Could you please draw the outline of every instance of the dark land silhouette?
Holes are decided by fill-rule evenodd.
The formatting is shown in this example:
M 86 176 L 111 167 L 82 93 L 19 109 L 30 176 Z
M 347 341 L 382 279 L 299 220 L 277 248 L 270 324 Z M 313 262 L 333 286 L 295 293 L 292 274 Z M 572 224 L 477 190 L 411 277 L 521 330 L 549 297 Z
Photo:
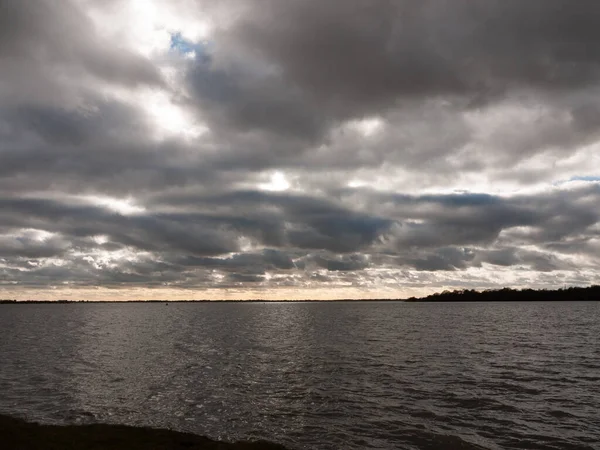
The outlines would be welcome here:
M 180 450 L 288 450 L 283 445 L 262 441 L 241 441 L 234 443 L 217 441 L 198 435 L 170 430 L 144 427 L 134 427 L 122 425 L 95 424 L 85 425 L 44 425 L 25 421 L 21 419 L 0 415 L 0 436 L 2 440 L 2 449 L 13 450 Z M 457 437 L 449 435 L 440 435 L 434 440 L 428 437 L 421 438 L 414 436 L 414 444 L 423 450 L 485 450 L 480 446 L 472 443 L 468 443 Z
M 263 441 L 252 442 L 242 441 L 235 443 L 229 443 L 217 441 L 205 437 L 192 434 L 163 429 L 100 424 L 59 426 L 55 425 L 42 425 L 7 416 L 0 415 L 0 434 L 2 442 L 1 447 L 7 450 L 83 450 L 180 450 L 287 450 L 284 446 Z
M 496 290 L 487 290 L 483 291 L 469 290 L 464 290 L 446 291 L 434 294 L 421 298 L 417 298 L 413 297 L 405 300 L 409 302 L 482 302 L 505 301 L 600 301 L 600 286 L 591 286 L 589 287 L 572 287 L 553 290 L 542 290 L 526 289 L 518 290 L 507 288 Z

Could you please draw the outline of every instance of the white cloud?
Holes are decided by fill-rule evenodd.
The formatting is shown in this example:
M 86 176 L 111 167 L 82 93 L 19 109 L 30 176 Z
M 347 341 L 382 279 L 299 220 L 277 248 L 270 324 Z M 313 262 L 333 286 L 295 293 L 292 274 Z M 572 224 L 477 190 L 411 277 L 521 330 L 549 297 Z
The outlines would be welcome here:
M 291 186 L 284 173 L 279 171 L 274 171 L 270 176 L 269 182 L 259 184 L 259 188 L 268 191 L 273 191 L 277 192 L 284 191 L 288 190 Z
M 125 199 L 96 195 L 84 195 L 77 198 L 81 200 L 93 205 L 102 207 L 122 215 L 133 215 L 142 213 L 146 210 L 143 206 L 136 204 L 135 200 L 130 197 Z

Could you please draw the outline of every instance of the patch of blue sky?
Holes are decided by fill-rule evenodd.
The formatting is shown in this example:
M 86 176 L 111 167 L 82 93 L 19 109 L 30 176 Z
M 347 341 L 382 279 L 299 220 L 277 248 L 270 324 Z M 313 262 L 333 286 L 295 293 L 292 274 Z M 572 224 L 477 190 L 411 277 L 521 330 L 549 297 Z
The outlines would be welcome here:
M 170 50 L 185 56 L 194 55 L 196 59 L 205 62 L 210 59 L 209 51 L 210 43 L 207 41 L 192 42 L 184 38 L 180 32 L 176 32 L 171 34 Z
M 568 180 L 571 181 L 600 181 L 600 175 L 596 176 L 578 176 L 572 177 Z
M 584 176 L 575 176 L 571 177 L 568 179 L 559 180 L 553 183 L 551 183 L 555 186 L 560 185 L 566 183 L 578 181 L 593 182 L 600 182 L 600 175 L 588 175 Z
M 459 191 L 449 194 L 428 194 L 420 196 L 413 196 L 401 194 L 392 196 L 396 199 L 401 202 L 424 201 L 434 203 L 444 204 L 450 206 L 463 207 L 489 205 L 501 203 L 503 199 L 497 196 L 489 194 L 464 191 Z

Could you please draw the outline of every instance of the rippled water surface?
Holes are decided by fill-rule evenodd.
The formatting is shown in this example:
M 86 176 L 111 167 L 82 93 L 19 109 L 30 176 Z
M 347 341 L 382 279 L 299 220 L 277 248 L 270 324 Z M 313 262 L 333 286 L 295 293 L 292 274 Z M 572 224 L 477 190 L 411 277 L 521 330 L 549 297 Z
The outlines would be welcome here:
M 344 302 L 336 303 L 256 303 L 0 305 L 0 412 L 51 423 L 100 422 L 150 425 L 185 430 L 221 439 L 264 438 L 286 444 L 293 449 L 428 449 L 446 448 L 527 449 L 600 449 L 600 303 L 438 303 Z

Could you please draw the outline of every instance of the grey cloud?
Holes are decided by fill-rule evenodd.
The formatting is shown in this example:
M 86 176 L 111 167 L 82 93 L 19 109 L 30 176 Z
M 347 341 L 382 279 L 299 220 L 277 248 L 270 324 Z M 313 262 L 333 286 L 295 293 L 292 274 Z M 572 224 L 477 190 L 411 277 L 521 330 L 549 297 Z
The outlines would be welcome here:
M 43 0 L 38 1 L 26 0 L 21 1 L 3 0 L 0 4 L 2 12 L 0 19 L 0 62 L 7 69 L 0 78 L 0 95 L 13 102 L 38 102 L 40 97 L 54 97 L 53 89 L 58 89 L 61 94 L 67 94 L 71 89 L 65 79 L 76 83 L 81 75 L 90 75 L 100 80 L 128 85 L 143 84 L 162 85 L 161 76 L 154 66 L 146 59 L 102 42 L 89 18 L 81 11 L 76 3 L 70 0 L 61 1 Z
M 576 270 L 577 268 L 560 254 L 539 251 L 523 250 L 517 247 L 500 249 L 444 247 L 428 251 L 418 251 L 416 256 L 412 253 L 404 254 L 397 258 L 397 263 L 421 271 L 435 272 L 440 271 L 460 271 L 472 267 L 482 267 L 483 262 L 493 266 L 510 267 L 518 269 L 526 269 L 538 272 L 552 272 L 560 270 Z
M 521 243 L 538 243 L 559 240 L 583 231 L 597 223 L 600 217 L 596 210 L 600 197 L 600 190 L 597 184 L 580 188 L 567 191 L 555 190 L 544 194 L 530 195 L 519 195 L 507 198 L 483 194 L 461 194 L 410 196 L 365 191 L 364 195 L 372 198 L 365 203 L 375 205 L 373 211 L 385 212 L 387 217 L 396 219 L 398 225 L 391 229 L 390 235 L 395 236 L 399 245 L 421 247 L 476 243 L 489 244 L 500 237 L 500 231 L 506 232 Z M 354 199 L 353 194 L 357 191 L 349 191 L 349 198 Z
M 182 141 L 156 141 L 152 136 L 154 130 L 143 113 L 130 105 L 93 96 L 88 99 L 93 108 L 89 111 L 84 111 L 46 106 L 0 107 L 0 190 L 10 191 L 31 192 L 46 190 L 70 193 L 110 194 L 120 197 L 153 189 L 160 190 L 173 186 L 179 186 L 201 179 L 216 185 L 217 180 L 228 177 L 227 172 L 216 172 Z
M 237 211 L 226 219 L 234 223 L 237 230 L 252 235 L 266 245 L 285 245 L 307 249 L 325 249 L 340 253 L 353 252 L 369 246 L 387 229 L 391 226 L 392 222 L 375 214 L 371 215 L 363 213 L 329 199 L 296 194 L 280 194 L 257 191 L 234 191 L 216 195 L 184 197 L 182 203 L 195 202 L 197 208 L 220 207 Z M 178 203 L 177 198 L 156 196 L 153 200 L 156 205 Z M 243 211 L 243 216 L 238 216 Z
M 188 274 L 169 268 L 165 269 L 163 264 L 150 261 L 130 262 L 121 262 L 118 268 L 108 267 L 101 267 L 86 258 L 72 256 L 60 264 L 44 263 L 43 261 L 32 264 L 17 264 L 13 261 L 9 261 L 10 268 L 0 268 L 0 283 L 10 284 L 15 283 L 23 287 L 36 287 L 41 288 L 67 286 L 77 286 L 81 287 L 102 285 L 107 287 L 132 286 L 154 287 L 172 284 L 183 284 Z M 202 278 L 200 274 L 194 273 L 194 278 L 199 282 Z
M 394 2 L 354 0 L 344 3 L 343 9 L 336 4 L 313 1 L 265 2 L 248 8 L 248 13 L 241 16 L 231 32 L 241 44 L 262 53 L 268 60 L 280 66 L 286 75 L 325 105 L 341 115 L 358 115 L 392 106 L 398 98 L 455 94 L 487 95 L 519 85 L 556 89 L 596 83 L 600 54 L 588 44 L 598 39 L 597 21 L 600 16 L 600 9 L 594 1 L 579 2 L 576 6 L 567 0 L 535 0 L 527 2 L 486 0 L 480 2 L 398 1 Z
M 20 133 L 21 135 L 34 134 L 46 146 L 74 146 L 91 145 L 101 142 L 106 148 L 128 139 L 132 141 L 141 140 L 143 135 L 148 132 L 148 125 L 137 110 L 122 103 L 92 99 L 94 107 L 92 111 L 63 109 L 45 106 L 34 107 L 30 106 L 14 107 L 4 111 L 0 110 L 0 115 L 14 134 Z
M 263 274 L 269 270 L 286 270 L 294 268 L 294 263 L 288 254 L 279 250 L 271 249 L 266 249 L 259 253 L 240 253 L 230 257 L 224 258 L 207 258 L 189 257 L 174 259 L 175 263 L 185 266 L 215 268 L 227 271 L 238 271 L 242 270 L 251 271 L 256 274 Z
M 229 281 L 235 283 L 258 283 L 264 280 L 264 277 L 260 275 L 255 275 L 239 273 L 232 273 L 227 276 Z
M 409 256 L 406 262 L 417 270 L 424 271 L 449 271 L 467 268 L 471 260 L 475 257 L 475 253 L 471 250 L 463 248 L 448 247 L 438 249 L 434 252 L 417 257 Z
M 210 61 L 200 61 L 188 74 L 189 81 L 201 111 L 214 128 L 225 127 L 242 133 L 260 130 L 292 137 L 315 139 L 323 131 L 327 119 L 318 113 L 319 111 L 303 100 L 303 93 L 276 75 L 265 75 L 256 79 L 232 68 L 228 71 L 212 68 Z
M 23 258 L 44 258 L 62 256 L 70 246 L 70 243 L 60 237 L 55 237 L 43 240 L 37 239 L 33 236 L 25 234 L 15 234 L 6 236 L 0 236 L 0 255 L 5 258 L 17 256 Z
M 71 205 L 49 200 L 23 199 L 0 199 L 0 207 L 11 214 L 5 217 L 4 222 L 6 226 L 26 225 L 30 227 L 63 232 L 77 236 L 110 235 L 123 244 L 152 251 L 173 248 L 199 255 L 211 255 L 232 252 L 238 249 L 237 238 L 243 236 L 252 237 L 264 245 L 289 246 L 310 249 L 325 249 L 340 253 L 351 252 L 368 247 L 391 223 L 384 219 L 361 214 L 326 201 L 307 197 L 276 195 L 254 192 L 241 192 L 221 197 L 197 198 L 196 202 L 201 205 L 203 201 L 208 210 L 215 203 L 228 205 L 228 214 L 202 213 L 198 212 L 146 214 L 124 216 L 96 207 L 81 204 Z M 276 253 L 266 254 L 274 265 L 289 264 Z M 269 219 L 261 216 L 260 209 L 277 207 L 278 212 Z M 238 203 L 242 204 L 243 211 L 233 209 Z
M 318 255 L 314 257 L 315 262 L 321 267 L 331 271 L 355 271 L 364 269 L 368 267 L 369 263 L 365 255 L 359 254 L 354 254 L 352 255 L 344 255 L 336 257 L 330 257 Z
M 519 263 L 519 259 L 516 254 L 518 250 L 515 248 L 504 248 L 500 249 L 496 249 L 487 251 L 479 257 L 484 261 L 493 265 L 504 266 L 510 266 Z
M 599 108 L 590 90 L 598 90 L 600 54 L 593 43 L 600 39 L 595 24 L 600 18 L 600 8 L 589 0 L 575 4 L 566 0 L 532 0 L 525 6 L 519 1 L 446 2 L 376 1 L 352 0 L 341 5 L 312 1 L 232 2 L 243 11 L 231 25 L 216 32 L 215 48 L 209 60 L 202 59 L 189 74 L 189 82 L 208 121 L 218 128 L 248 132 L 267 132 L 292 138 L 304 138 L 315 145 L 311 151 L 283 164 L 344 169 L 389 164 L 439 172 L 478 171 L 487 166 L 510 167 L 532 155 L 554 149 L 566 153 L 597 139 L 600 128 L 593 112 Z M 489 113 L 501 103 L 540 111 L 538 116 L 519 128 L 519 117 L 507 122 L 484 138 L 460 117 L 464 111 Z M 391 127 L 378 142 L 365 145 L 356 139 L 335 139 L 340 147 L 322 148 L 332 137 L 329 132 L 340 122 L 376 115 L 386 118 Z M 294 154 L 284 142 L 270 152 L 270 159 L 283 153 Z M 421 109 L 432 102 L 425 115 Z
M 83 205 L 69 205 L 47 200 L 9 199 L 0 199 L 0 206 L 6 213 L 3 219 L 4 224 L 10 226 L 22 225 L 29 228 L 40 229 L 81 237 L 100 235 L 108 235 L 124 245 L 151 251 L 174 249 L 188 252 L 193 255 L 211 255 L 231 252 L 238 250 L 237 235 L 233 230 L 221 227 L 209 217 L 203 219 L 199 216 L 187 217 L 185 221 L 181 216 L 178 221 L 165 216 L 123 216 L 102 208 Z
M 557 270 L 566 270 L 575 268 L 572 264 L 561 258 L 560 253 L 553 253 L 541 251 L 534 251 L 521 249 L 516 246 L 511 248 L 504 248 L 478 251 L 476 255 L 476 259 L 478 263 L 484 262 L 494 265 L 507 267 L 514 266 L 524 266 L 536 271 L 545 272 L 551 272 Z
M 521 263 L 528 265 L 533 270 L 541 272 L 551 272 L 556 270 L 577 269 L 573 265 L 561 260 L 558 256 L 551 254 L 539 252 L 529 252 L 525 251 L 520 254 Z

